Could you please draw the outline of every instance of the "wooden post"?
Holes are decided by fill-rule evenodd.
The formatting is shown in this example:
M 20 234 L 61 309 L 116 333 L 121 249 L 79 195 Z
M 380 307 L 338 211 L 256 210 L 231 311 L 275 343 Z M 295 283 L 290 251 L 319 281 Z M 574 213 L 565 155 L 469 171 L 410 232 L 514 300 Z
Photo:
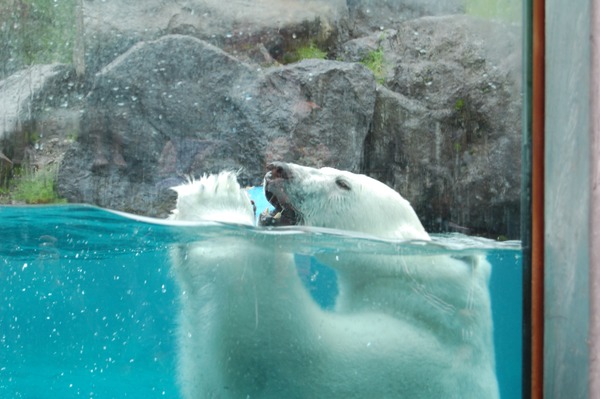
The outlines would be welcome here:
M 544 161 L 545 87 L 545 0 L 533 0 L 532 19 L 532 158 L 532 167 L 531 234 L 531 251 L 531 359 L 531 399 L 543 399 L 543 373 L 544 363 L 543 359 L 544 345 L 544 172 Z

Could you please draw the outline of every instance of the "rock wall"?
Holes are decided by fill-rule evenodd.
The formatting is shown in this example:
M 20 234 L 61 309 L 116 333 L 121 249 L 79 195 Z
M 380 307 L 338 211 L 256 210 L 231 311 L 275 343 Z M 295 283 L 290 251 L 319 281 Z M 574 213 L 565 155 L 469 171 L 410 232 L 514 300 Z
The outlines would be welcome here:
M 87 74 L 82 81 L 67 73 L 70 98 L 80 99 L 67 105 L 80 119 L 78 134 L 62 160 L 58 178 L 59 193 L 73 202 L 83 202 L 163 218 L 172 207 L 174 194 L 168 189 L 189 175 L 199 175 L 225 168 L 239 170 L 243 184 L 260 184 L 266 164 L 273 160 L 286 160 L 313 166 L 331 166 L 371 175 L 397 189 L 414 205 L 428 230 L 462 232 L 514 238 L 519 236 L 521 104 L 520 89 L 520 28 L 516 25 L 451 14 L 463 10 L 462 2 L 395 2 L 383 0 L 307 1 L 300 12 L 292 12 L 290 0 L 260 1 L 252 8 L 241 9 L 214 1 L 168 1 L 136 5 L 111 1 L 86 3 Z M 295 48 L 312 43 L 327 54 L 327 60 L 306 60 L 286 65 L 279 64 Z M 7 127 L 1 150 L 19 138 L 18 129 Z M 57 103 L 44 109 L 45 115 L 66 111 Z M 378 65 L 370 65 L 375 73 L 365 67 L 376 54 Z M 9 158 L 18 157 L 17 151 L 3 151 Z M 8 78 L 0 83 L 0 93 L 7 85 Z M 41 114 L 34 112 L 28 118 L 35 121 Z M 43 97 L 53 97 L 46 87 Z
M 276 159 L 291 159 L 308 164 L 336 165 L 345 169 L 359 171 L 362 148 L 373 115 L 375 84 L 371 72 L 360 64 L 320 60 L 308 60 L 288 66 L 262 70 L 243 63 L 210 44 L 190 36 L 168 35 L 155 41 L 139 43 L 102 70 L 87 98 L 80 139 L 65 155 L 59 177 L 60 192 L 72 201 L 90 203 L 131 212 L 164 216 L 172 204 L 164 202 L 170 188 L 187 177 L 226 169 L 241 170 L 240 177 L 247 184 L 260 185 L 267 163 Z

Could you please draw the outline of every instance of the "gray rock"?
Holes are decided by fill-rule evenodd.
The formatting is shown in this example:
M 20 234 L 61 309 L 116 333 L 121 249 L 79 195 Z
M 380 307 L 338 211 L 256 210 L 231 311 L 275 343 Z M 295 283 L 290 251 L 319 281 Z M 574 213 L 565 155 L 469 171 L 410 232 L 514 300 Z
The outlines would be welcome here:
M 365 172 L 393 186 L 410 200 L 430 231 L 456 230 L 477 233 L 492 233 L 516 238 L 519 234 L 521 110 L 519 71 L 518 36 L 512 29 L 486 21 L 484 30 L 481 21 L 465 17 L 430 17 L 407 22 L 375 39 L 358 42 L 368 49 L 375 40 L 385 55 L 386 72 L 385 87 L 379 87 L 373 125 L 365 149 Z M 495 43 L 507 43 L 501 48 Z
M 15 73 L 0 82 L 0 108 L 2 112 L 0 119 L 0 154 L 4 155 L 3 159 L 13 165 L 38 166 L 35 159 L 34 146 L 44 134 L 54 133 L 57 129 L 52 126 L 58 125 L 63 128 L 65 134 L 77 134 L 73 125 L 77 125 L 78 114 L 76 109 L 82 98 L 77 96 L 78 83 L 74 78 L 74 72 L 71 67 L 61 64 L 50 64 L 48 65 L 35 65 Z
M 199 175 L 224 169 L 241 170 L 240 179 L 251 184 L 260 184 L 267 162 L 273 159 L 299 160 L 310 165 L 330 165 L 357 171 L 373 111 L 375 96 L 375 84 L 369 71 L 361 65 L 319 60 L 305 61 L 292 66 L 261 70 L 238 61 L 214 46 L 189 36 L 171 35 L 152 42 L 138 44 L 101 71 L 87 99 L 79 141 L 65 155 L 59 174 L 58 193 L 73 202 L 93 203 L 101 206 L 154 216 L 165 216 L 173 197 L 167 188 L 182 181 L 185 175 Z
M 352 171 L 359 172 L 362 157 L 363 143 L 371 122 L 375 98 L 375 83 L 371 73 L 363 65 L 331 61 L 308 60 L 286 67 L 269 69 L 255 84 L 251 93 L 258 100 L 250 104 L 253 109 L 251 113 L 258 116 L 259 126 L 256 130 L 261 132 L 257 138 L 260 142 L 265 161 L 282 160 L 292 161 L 315 167 L 330 166 Z
M 349 12 L 349 26 L 352 37 L 359 37 L 364 36 L 376 31 L 381 31 L 394 28 L 404 21 L 419 18 L 425 16 L 436 16 L 463 13 L 465 8 L 465 0 L 351 0 L 347 0 Z
M 332 46 L 344 29 L 348 14 L 345 0 L 311 0 L 299 2 L 284 0 L 262 0 L 232 3 L 219 0 L 178 0 L 166 2 L 162 0 L 147 0 L 143 2 L 103 1 L 84 1 L 86 57 L 87 69 L 95 72 L 109 63 L 136 43 L 155 39 L 166 34 L 183 34 L 196 37 L 215 45 L 242 60 L 265 64 L 281 58 L 285 52 L 312 39 L 318 41 L 322 47 Z
M 81 87 L 68 67 L 39 66 L 0 82 L 4 112 L 2 148 L 6 170 L 10 162 L 33 154 L 28 131 L 54 131 L 61 149 L 79 136 L 64 158 L 59 172 L 58 193 L 73 202 L 84 202 L 141 214 L 165 217 L 175 196 L 169 189 L 187 176 L 229 169 L 239 170 L 242 183 L 259 184 L 268 161 L 281 160 L 316 166 L 328 165 L 371 175 L 393 186 L 412 202 L 430 231 L 448 230 L 518 237 L 520 182 L 520 36 L 519 27 L 461 16 L 430 17 L 406 20 L 417 14 L 451 12 L 452 3 L 423 5 L 414 15 L 408 2 L 353 0 L 346 5 L 321 1 L 308 2 L 306 12 L 287 16 L 281 0 L 269 15 L 285 14 L 280 22 L 235 13 L 232 6 L 211 1 L 165 2 L 153 0 L 140 6 L 108 2 L 86 2 L 87 36 L 102 52 L 98 66 L 107 64 L 97 75 L 86 99 L 81 124 L 79 109 Z M 263 67 L 295 40 L 302 41 L 311 36 L 331 41 L 333 55 L 345 62 L 309 60 L 282 67 Z M 354 34 L 379 29 L 371 8 L 394 16 L 386 29 L 334 46 L 351 26 Z M 377 51 L 384 57 L 377 92 L 372 73 L 357 63 Z M 179 35 L 162 36 L 166 32 L 185 32 L 198 37 L 215 30 L 215 37 L 206 37 L 221 49 L 195 37 Z M 117 13 L 132 14 L 129 27 Z M 70 130 L 69 140 L 58 132 Z M 161 36 L 157 41 L 138 41 Z M 311 20 L 310 14 L 326 16 Z M 256 13 L 265 5 L 258 1 Z M 95 50 L 88 46 L 88 57 Z M 102 19 L 91 18 L 106 13 Z
M 0 82 L 0 107 L 2 111 L 0 127 L 0 140 L 21 129 L 24 125 L 32 123 L 38 115 L 42 103 L 55 104 L 62 101 L 68 104 L 68 97 L 59 86 L 64 83 L 70 81 L 72 71 L 68 66 L 61 64 L 52 64 L 48 65 L 35 65 L 15 73 Z

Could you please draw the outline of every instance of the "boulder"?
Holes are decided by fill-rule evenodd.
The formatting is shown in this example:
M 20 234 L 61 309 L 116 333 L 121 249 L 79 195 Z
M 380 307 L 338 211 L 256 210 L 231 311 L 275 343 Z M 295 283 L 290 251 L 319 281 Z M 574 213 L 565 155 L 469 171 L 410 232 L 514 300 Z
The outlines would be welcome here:
M 38 115 L 42 103 L 55 104 L 62 102 L 68 106 L 68 99 L 67 90 L 61 89 L 61 84 L 70 81 L 72 71 L 68 66 L 61 64 L 52 64 L 48 65 L 35 65 L 15 73 L 0 82 L 0 91 L 2 95 L 0 99 L 0 109 L 2 109 L 2 122 L 0 126 L 0 139 L 7 137 L 12 133 L 21 129 L 21 127 L 34 121 Z
M 253 84 L 249 93 L 257 101 L 245 103 L 249 106 L 248 114 L 257 116 L 257 135 L 256 139 L 259 144 L 259 153 L 266 163 L 276 160 L 287 160 L 315 167 L 328 166 L 358 172 L 362 163 L 363 144 L 371 122 L 375 100 L 375 84 L 372 74 L 360 64 L 317 60 L 307 60 L 289 66 L 269 69 Z
M 96 72 L 139 41 L 149 41 L 168 34 L 183 34 L 202 39 L 224 50 L 242 60 L 255 62 L 259 64 L 270 64 L 275 59 L 282 59 L 285 53 L 312 40 L 317 41 L 322 48 L 331 47 L 344 33 L 348 15 L 345 0 L 309 0 L 300 2 L 285 0 L 257 0 L 249 2 L 229 2 L 218 0 L 178 0 L 166 2 L 162 0 L 147 0 L 143 2 L 119 1 L 84 1 L 86 62 L 88 70 Z
M 461 15 L 445 15 L 462 9 L 462 2 L 424 2 L 380 0 L 316 0 L 301 2 L 260 0 L 236 5 L 210 0 L 147 1 L 143 4 L 110 1 L 84 1 L 87 73 L 84 86 L 66 66 L 35 66 L 0 82 L 0 91 L 4 118 L 0 134 L 0 178 L 7 182 L 14 164 L 25 162 L 37 165 L 46 147 L 55 149 L 44 158 L 59 161 L 62 150 L 76 138 L 60 166 L 58 192 L 73 202 L 84 202 L 146 215 L 166 216 L 175 195 L 167 188 L 180 183 L 185 177 L 226 169 L 239 170 L 243 184 L 260 184 L 266 163 L 278 159 L 315 166 L 328 165 L 370 175 L 392 186 L 409 199 L 430 231 L 456 231 L 514 238 L 519 236 L 521 110 L 520 27 Z M 312 41 L 338 61 L 306 60 L 281 67 L 278 63 L 290 50 Z M 428 13 L 442 16 L 414 18 Z
M 379 87 L 372 128 L 365 147 L 365 172 L 391 185 L 409 199 L 430 231 L 457 231 L 475 233 L 491 233 L 511 237 L 519 236 L 519 215 L 521 160 L 521 143 L 520 58 L 513 48 L 518 48 L 518 34 L 511 27 L 466 17 L 424 17 L 402 24 L 397 28 L 346 45 L 346 54 L 358 57 L 376 48 L 384 54 L 384 87 Z
M 349 27 L 351 35 L 356 38 L 365 36 L 376 31 L 381 31 L 396 27 L 405 21 L 419 18 L 425 16 L 436 16 L 463 13 L 465 9 L 465 0 L 447 0 L 441 1 L 429 0 L 347 0 L 349 15 Z
M 14 165 L 20 165 L 24 163 L 31 166 L 36 163 L 34 159 L 35 155 L 34 147 L 44 134 L 56 131 L 55 124 L 68 128 L 69 132 L 77 134 L 73 130 L 73 125 L 77 125 L 78 115 L 77 111 L 72 112 L 66 111 L 75 109 L 82 99 L 76 95 L 78 85 L 74 77 L 74 72 L 71 67 L 61 64 L 49 64 L 47 65 L 35 65 L 19 71 L 0 81 L 0 107 L 2 114 L 0 121 L 0 154 L 4 155 L 1 159 Z M 49 116 L 55 110 L 56 117 Z
M 155 41 L 139 43 L 100 72 L 86 100 L 81 133 L 77 142 L 65 155 L 59 172 L 58 193 L 72 202 L 92 203 L 105 207 L 154 216 L 165 216 L 172 205 L 173 194 L 168 188 L 178 184 L 188 175 L 196 176 L 225 169 L 240 170 L 240 178 L 248 184 L 260 184 L 267 163 L 273 159 L 296 160 L 313 166 L 328 165 L 358 171 L 364 142 L 372 116 L 375 99 L 375 84 L 371 73 L 363 65 L 321 60 L 308 60 L 291 66 L 260 69 L 243 63 L 204 41 L 189 36 L 169 35 Z

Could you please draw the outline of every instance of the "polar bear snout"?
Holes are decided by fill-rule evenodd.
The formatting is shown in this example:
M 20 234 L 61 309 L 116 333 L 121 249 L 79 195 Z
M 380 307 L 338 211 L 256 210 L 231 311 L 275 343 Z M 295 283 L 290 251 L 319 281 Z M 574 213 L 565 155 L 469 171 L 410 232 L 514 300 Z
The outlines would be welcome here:
M 282 226 L 295 225 L 299 224 L 300 217 L 292 202 L 286 189 L 287 182 L 293 178 L 292 169 L 290 165 L 282 162 L 275 162 L 267 165 L 267 172 L 264 178 L 264 193 L 266 198 L 274 208 L 270 213 L 267 209 L 259 217 L 259 225 L 264 226 Z
M 291 206 L 290 200 L 286 192 L 285 186 L 288 179 L 289 180 L 292 174 L 289 165 L 282 162 L 275 162 L 267 166 L 267 172 L 264 178 L 264 190 L 266 198 L 277 210 L 281 210 Z
M 292 172 L 289 164 L 282 162 L 274 162 L 267 165 L 267 173 L 265 177 L 265 180 L 283 179 L 286 180 L 291 178 Z

